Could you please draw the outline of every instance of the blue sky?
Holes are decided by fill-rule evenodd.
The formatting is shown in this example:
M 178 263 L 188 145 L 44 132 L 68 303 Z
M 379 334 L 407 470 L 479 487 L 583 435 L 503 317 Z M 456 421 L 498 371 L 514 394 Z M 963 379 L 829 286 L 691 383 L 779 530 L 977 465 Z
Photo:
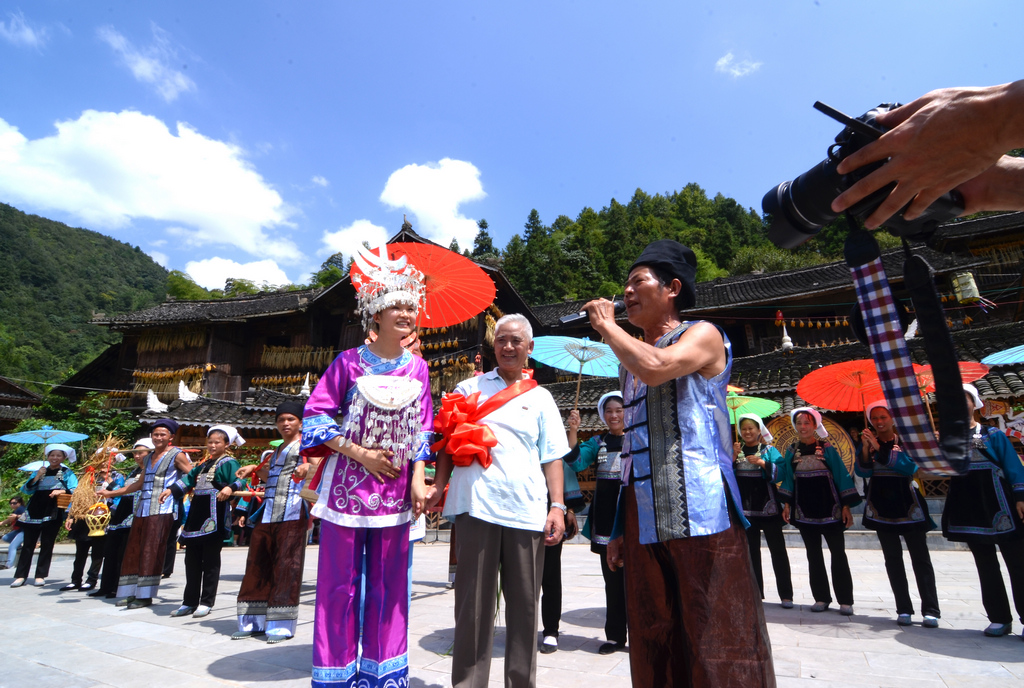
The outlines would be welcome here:
M 855 115 L 883 101 L 906 101 L 940 86 L 997 84 L 1024 77 L 1024 2 L 842 2 L 831 0 L 788 2 L 378 2 L 75 2 L 2 0 L 0 9 L 0 202 L 136 244 L 170 269 L 185 269 L 203 286 L 220 288 L 228 275 L 275 283 L 304 280 L 333 251 L 395 233 L 406 213 L 418 231 L 439 242 L 469 244 L 482 217 L 502 247 L 535 207 L 544 222 L 630 198 L 637 186 L 650 193 L 676 190 L 692 181 L 758 209 L 765 191 L 818 163 L 840 126 L 810 108 L 817 98 Z

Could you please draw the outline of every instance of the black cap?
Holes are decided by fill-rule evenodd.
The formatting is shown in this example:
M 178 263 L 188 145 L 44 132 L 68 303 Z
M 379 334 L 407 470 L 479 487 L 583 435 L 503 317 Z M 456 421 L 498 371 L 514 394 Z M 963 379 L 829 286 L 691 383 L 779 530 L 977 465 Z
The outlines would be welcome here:
M 297 401 L 285 401 L 276 406 L 275 421 L 281 414 L 290 414 L 302 420 L 304 413 L 304 403 Z
M 670 239 L 660 239 L 649 244 L 630 268 L 629 272 L 640 266 L 647 266 L 656 267 L 668 273 L 674 278 L 680 280 L 682 287 L 679 301 L 680 309 L 692 308 L 696 302 L 695 276 L 697 265 L 697 260 L 693 251 L 680 243 Z
M 151 431 L 159 427 L 166 427 L 172 435 L 176 434 L 179 427 L 179 423 L 172 419 L 166 418 L 153 421 L 152 424 Z

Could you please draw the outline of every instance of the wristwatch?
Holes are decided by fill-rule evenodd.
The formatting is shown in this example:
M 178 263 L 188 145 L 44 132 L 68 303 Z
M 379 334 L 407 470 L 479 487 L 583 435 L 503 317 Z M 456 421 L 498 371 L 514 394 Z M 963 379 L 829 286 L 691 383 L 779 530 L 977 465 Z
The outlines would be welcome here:
M 549 508 L 557 508 L 562 511 L 564 516 L 568 512 L 568 507 L 564 504 L 556 502 L 552 502 Z

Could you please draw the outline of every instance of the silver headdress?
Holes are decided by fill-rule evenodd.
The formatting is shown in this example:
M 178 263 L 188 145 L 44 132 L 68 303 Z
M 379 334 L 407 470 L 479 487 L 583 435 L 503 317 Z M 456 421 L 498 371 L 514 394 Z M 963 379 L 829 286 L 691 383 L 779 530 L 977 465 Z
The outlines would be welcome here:
M 360 246 L 353 259 L 361 272 L 353 275 L 351 280 L 358 290 L 358 305 L 361 312 L 364 330 L 369 330 L 373 315 L 387 308 L 400 304 L 415 306 L 418 310 L 423 308 L 425 297 L 425 287 L 424 276 L 421 271 L 409 264 L 404 256 L 396 260 L 389 260 L 386 245 L 381 245 L 376 251 Z

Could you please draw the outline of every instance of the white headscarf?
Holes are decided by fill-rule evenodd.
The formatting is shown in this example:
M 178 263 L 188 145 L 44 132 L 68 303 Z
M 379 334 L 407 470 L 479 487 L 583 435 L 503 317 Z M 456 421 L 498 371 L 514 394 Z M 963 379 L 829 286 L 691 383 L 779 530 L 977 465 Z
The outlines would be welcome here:
M 624 400 L 621 391 L 615 390 L 616 391 L 608 392 L 600 397 L 597 404 L 597 409 L 599 417 L 602 423 L 606 425 L 604 407 L 607 401 L 611 399 L 615 399 L 621 402 Z
M 770 443 L 773 439 L 772 435 L 764 424 L 762 418 L 755 414 L 742 414 L 737 419 L 737 428 L 745 418 L 757 423 L 760 429 L 760 435 L 765 443 Z
M 133 449 L 136 449 L 141 447 L 149 450 L 154 452 L 155 448 L 153 441 L 149 438 L 141 438 L 134 444 Z
M 242 446 L 246 441 L 240 436 L 236 428 L 232 426 L 222 424 L 210 427 L 207 433 L 208 438 L 213 431 L 221 431 L 227 436 L 229 445 Z
M 879 400 L 871 402 L 866 406 L 865 413 L 870 423 L 871 412 L 876 408 L 880 407 L 885 409 L 891 413 L 887 400 L 881 399 L 883 400 Z
M 64 463 L 71 464 L 75 463 L 77 456 L 75 450 L 66 444 L 48 444 L 44 450 L 44 455 L 48 457 L 52 451 L 61 451 L 65 456 Z
M 973 401 L 976 410 L 980 410 L 983 408 L 984 404 L 977 389 L 973 384 L 967 383 L 963 383 L 963 389 L 967 395 L 971 397 Z
M 798 413 L 807 413 L 813 417 L 816 423 L 816 434 L 823 439 L 828 437 L 828 433 L 823 424 L 821 414 L 815 409 L 808 407 L 801 407 L 793 409 L 790 414 L 791 424 L 796 431 L 795 418 Z

